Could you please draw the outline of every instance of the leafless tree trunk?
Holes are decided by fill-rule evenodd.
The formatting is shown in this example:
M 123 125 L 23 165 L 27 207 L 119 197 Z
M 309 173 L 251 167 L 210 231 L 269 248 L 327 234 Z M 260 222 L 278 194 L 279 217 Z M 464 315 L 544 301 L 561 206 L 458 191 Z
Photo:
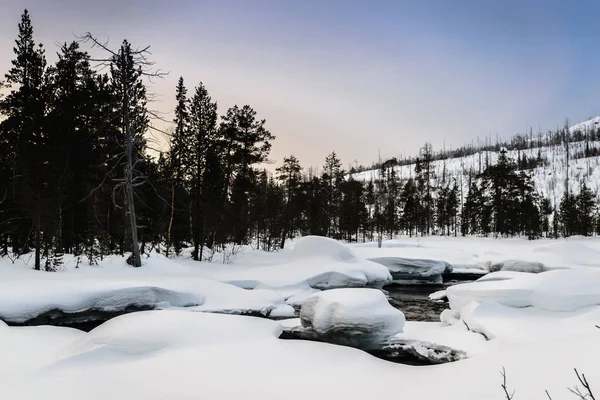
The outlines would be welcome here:
M 123 81 L 123 116 L 124 130 L 126 134 L 126 153 L 127 161 L 125 169 L 125 185 L 129 214 L 132 239 L 133 267 L 141 267 L 141 259 L 137 231 L 137 225 L 134 201 L 133 184 L 133 146 L 132 133 L 130 128 L 129 111 L 129 106 L 128 89 L 126 85 L 127 79 L 125 71 L 122 71 Z M 121 50 L 122 65 L 125 65 L 125 59 L 126 55 Z

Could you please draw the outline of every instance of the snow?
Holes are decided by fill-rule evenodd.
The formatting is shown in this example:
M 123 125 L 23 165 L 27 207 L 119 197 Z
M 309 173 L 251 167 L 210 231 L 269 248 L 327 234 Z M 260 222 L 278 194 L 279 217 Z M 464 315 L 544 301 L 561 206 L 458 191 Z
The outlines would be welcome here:
M 446 291 L 450 306 L 454 310 L 461 311 L 464 306 L 474 301 L 481 303 L 491 301 L 510 307 L 534 307 L 548 311 L 571 311 L 600 304 L 600 269 L 592 268 L 580 268 L 568 270 L 557 270 L 536 274 L 526 274 L 507 280 L 491 280 L 460 284 L 449 287 Z
M 25 327 L 9 327 L 0 321 L 0 376 L 4 379 L 35 370 L 52 362 L 55 358 L 57 353 L 66 346 L 76 340 L 84 336 L 84 332 L 75 329 L 47 326 Z
M 446 292 L 445 290 L 441 290 L 432 293 L 428 296 L 430 300 L 435 301 L 441 301 L 447 298 Z
M 246 248 L 232 265 L 201 263 L 152 255 L 139 270 L 126 266 L 124 257 L 108 257 L 96 267 L 84 265 L 77 269 L 67 255 L 65 269 L 56 273 L 34 272 L 24 260 L 0 261 L 0 314 L 20 318 L 31 317 L 55 307 L 74 312 L 91 307 L 113 310 L 127 304 L 152 305 L 162 310 L 138 312 L 111 319 L 89 333 L 58 327 L 9 327 L 0 321 L 0 394 L 7 399 L 177 399 L 198 398 L 221 399 L 354 399 L 394 397 L 436 400 L 441 398 L 473 400 L 503 398 L 500 371 L 506 368 L 509 390 L 516 390 L 515 399 L 546 399 L 545 389 L 555 398 L 570 398 L 566 389 L 578 383 L 573 368 L 585 373 L 593 388 L 600 387 L 600 375 L 597 370 L 600 311 L 600 240 L 592 238 L 528 241 L 519 239 L 463 238 L 435 238 L 387 240 L 379 250 L 376 244 L 347 245 L 313 242 L 272 254 L 259 253 Z M 492 272 L 474 282 L 455 285 L 445 289 L 451 308 L 440 314 L 440 322 L 405 321 L 402 313 L 390 306 L 381 290 L 365 288 L 333 289 L 321 292 L 311 285 L 336 281 L 322 275 L 332 272 L 376 286 L 389 276 L 387 268 L 364 260 L 375 257 L 395 257 L 442 260 L 461 270 L 487 272 L 494 263 L 518 260 L 542 263 L 549 271 L 534 273 L 508 271 Z M 367 329 L 399 343 L 414 344 L 413 349 L 430 358 L 432 349 L 450 348 L 466 352 L 468 359 L 441 365 L 420 367 L 390 363 L 353 348 L 315 342 L 277 339 L 285 326 L 293 328 L 304 321 L 323 332 L 339 334 L 338 328 L 358 334 Z M 291 305 L 302 305 L 302 319 L 274 321 L 261 318 L 190 311 L 240 312 L 246 310 L 263 311 L 276 318 L 291 316 Z M 250 291 L 226 282 L 229 278 L 240 286 L 249 285 Z
M 402 331 L 405 321 L 404 314 L 389 304 L 385 295 L 378 289 L 335 289 L 315 294 L 311 296 L 303 302 L 300 315 L 303 326 L 310 327 L 320 335 L 334 335 L 345 332 L 354 333 L 352 332 L 366 333 L 369 337 L 369 341 L 379 341 Z
M 176 262 L 186 266 L 195 266 L 205 277 L 249 289 L 262 288 L 276 291 L 286 298 L 311 289 L 327 289 L 345 287 L 380 287 L 391 282 L 391 276 L 388 270 L 381 265 L 356 256 L 352 248 L 332 239 L 316 236 L 306 236 L 294 241 L 292 249 L 286 249 L 278 253 L 269 253 L 244 250 L 234 264 L 225 266 L 216 264 L 204 263 L 199 264 L 191 260 L 176 259 Z
M 518 260 L 507 260 L 490 265 L 489 269 L 491 272 L 506 271 L 537 273 L 543 272 L 549 270 L 542 263 L 538 262 Z
M 367 259 L 387 257 L 398 257 L 416 259 L 428 259 L 444 261 L 453 266 L 452 274 L 465 273 L 482 273 L 489 272 L 491 265 L 517 259 L 523 261 L 543 264 L 546 269 L 577 268 L 586 266 L 593 267 L 600 267 L 600 241 L 592 237 L 573 237 L 566 239 L 543 239 L 530 241 L 519 238 L 508 238 L 502 239 L 475 237 L 448 237 L 433 236 L 429 237 L 404 237 L 397 239 L 383 241 L 382 248 L 378 248 L 376 242 L 362 243 L 357 243 L 350 245 L 357 257 Z
M 0 319 L 16 323 L 22 323 L 37 317 L 48 319 L 48 314 L 58 310 L 71 315 L 96 312 L 111 313 L 132 310 L 181 307 L 194 311 L 246 314 L 250 313 L 276 317 L 288 317 L 294 314 L 293 305 L 299 305 L 306 298 L 321 289 L 341 287 L 381 287 L 392 280 L 389 271 L 382 265 L 356 257 L 351 248 L 334 240 L 321 237 L 306 237 L 296 241 L 293 249 L 282 254 L 248 251 L 240 251 L 240 259 L 231 265 L 215 264 L 180 258 L 169 259 L 155 252 L 143 259 L 143 268 L 132 268 L 125 263 L 125 257 L 109 256 L 93 267 L 84 264 L 77 268 L 74 256 L 66 256 L 63 270 L 52 274 L 31 270 L 26 257 L 19 259 L 13 265 L 9 259 L 0 260 Z
M 515 343 L 529 343 L 544 339 L 553 338 L 566 340 L 575 335 L 584 334 L 598 333 L 596 326 L 600 320 L 600 306 L 585 307 L 574 311 L 555 312 L 540 309 L 535 307 L 517 308 L 507 306 L 494 302 L 488 301 L 483 303 L 472 302 L 462 308 L 460 313 L 462 321 L 466 323 L 471 331 L 481 333 L 489 339 L 508 341 Z
M 539 152 L 547 161 L 547 165 L 538 167 L 528 171 L 531 175 L 536 190 L 540 196 L 550 199 L 552 205 L 557 206 L 560 202 L 564 193 L 564 183 L 568 175 L 570 183 L 569 190 L 575 194 L 579 194 L 580 182 L 585 182 L 596 196 L 600 195 L 600 157 L 574 158 L 575 154 L 583 154 L 586 148 L 586 141 L 569 142 L 569 158 L 567 170 L 567 155 L 565 143 L 548 145 L 544 137 L 541 147 L 538 147 L 538 138 L 534 136 L 531 148 L 522 150 L 508 148 L 506 155 L 509 159 L 515 160 L 520 156 L 526 156 L 530 159 L 536 159 Z M 442 185 L 442 177 L 446 178 L 445 184 L 451 182 L 455 177 L 464 200 L 469 188 L 469 174 L 474 176 L 481 172 L 485 169 L 487 158 L 489 165 L 495 165 L 501 152 L 497 151 L 482 151 L 477 153 L 463 157 L 449 158 L 445 160 L 439 160 L 431 162 L 432 174 L 432 185 L 436 187 Z M 409 178 L 415 178 L 415 163 L 394 167 L 395 173 L 402 183 Z M 570 127 L 572 133 L 578 130 L 584 132 L 590 132 L 600 127 L 600 117 L 596 117 Z M 366 182 L 379 179 L 381 173 L 380 169 L 374 169 L 352 174 L 353 179 Z M 600 141 L 589 141 L 587 145 L 591 148 L 600 148 Z
M 98 267 L 83 266 L 79 268 L 66 267 L 64 271 L 53 273 L 35 271 L 23 264 L 13 265 L 4 261 L 0 266 L 0 319 L 16 323 L 21 323 L 55 310 L 70 314 L 96 311 L 109 313 L 123 311 L 130 307 L 155 308 L 185 307 L 193 311 L 201 311 L 235 313 L 245 313 L 252 312 L 268 314 L 277 308 L 279 314 L 286 313 L 291 315 L 291 307 L 285 305 L 283 297 L 273 291 L 263 290 L 246 290 L 230 285 L 204 278 L 197 269 L 179 265 L 161 255 L 153 254 L 151 258 L 144 259 L 144 266 L 140 268 L 133 268 L 127 265 L 124 258 L 116 257 L 109 257 Z
M 577 383 L 572 367 L 585 373 L 592 387 L 600 385 L 596 366 L 600 353 L 597 333 L 575 335 L 568 340 L 550 338 L 531 343 L 497 346 L 466 360 L 448 364 L 426 367 L 414 367 L 382 361 L 356 349 L 313 342 L 276 339 L 281 327 L 278 322 L 250 317 L 169 311 L 149 311 L 121 316 L 78 338 L 51 359 L 43 361 L 34 354 L 39 367 L 7 376 L 0 375 L 0 393 L 6 398 L 23 400 L 54 399 L 66 400 L 141 399 L 145 400 L 202 398 L 213 399 L 325 399 L 342 398 L 350 400 L 383 397 L 396 397 L 435 400 L 440 398 L 473 400 L 503 398 L 500 371 L 506 369 L 509 388 L 516 391 L 516 399 L 544 399 L 546 389 L 557 399 L 569 395 L 565 390 Z M 24 342 L 44 344 L 45 333 L 40 332 L 39 336 L 23 338 Z M 0 357 L 0 365 L 5 368 L 15 362 L 15 357 Z M 429 328 L 416 326 L 414 330 L 424 336 Z M 456 331 L 455 344 L 463 340 Z

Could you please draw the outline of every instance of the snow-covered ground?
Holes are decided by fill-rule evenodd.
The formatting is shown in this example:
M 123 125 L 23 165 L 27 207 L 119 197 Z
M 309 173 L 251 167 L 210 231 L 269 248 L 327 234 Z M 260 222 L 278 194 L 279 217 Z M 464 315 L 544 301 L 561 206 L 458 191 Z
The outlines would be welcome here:
M 56 328 L 65 333 L 61 340 L 72 342 L 48 360 L 47 354 L 31 353 L 27 367 L 16 376 L 0 375 L 0 394 L 7 399 L 179 399 L 197 398 L 220 399 L 248 398 L 253 399 L 359 399 L 383 397 L 430 399 L 503 399 L 500 370 L 506 368 L 509 388 L 516 390 L 515 399 L 544 399 L 546 389 L 556 398 L 570 398 L 566 388 L 576 384 L 573 367 L 585 372 L 592 386 L 600 384 L 597 367 L 600 350 L 597 333 L 575 335 L 569 339 L 544 339 L 521 345 L 500 345 L 480 355 L 463 361 L 431 367 L 414 367 L 385 362 L 355 349 L 320 343 L 277 339 L 281 328 L 278 322 L 250 317 L 171 311 L 149 311 L 117 317 L 82 337 L 75 337 L 65 328 Z M 29 336 L 8 334 L 13 328 L 0 329 L 0 341 L 6 346 L 18 346 L 25 353 L 27 344 L 38 345 L 46 336 L 44 332 Z M 21 356 L 13 354 L 0 360 L 4 367 L 17 362 Z
M 61 327 L 9 327 L 0 321 L 0 397 L 10 399 L 173 399 L 196 398 L 225 399 L 245 398 L 256 399 L 365 399 L 379 396 L 426 399 L 503 399 L 501 369 L 506 368 L 509 390 L 516 390 L 514 399 L 545 399 L 547 389 L 554 399 L 572 398 L 567 389 L 578 383 L 573 368 L 585 373 L 593 388 L 600 386 L 597 362 L 600 357 L 600 263 L 600 240 L 585 238 L 531 241 L 516 239 L 448 238 L 435 237 L 388 240 L 380 250 L 375 243 L 345 245 L 316 237 L 292 241 L 292 248 L 271 255 L 243 248 L 234 264 L 198 263 L 181 258 L 169 259 L 156 254 L 144 260 L 143 268 L 128 267 L 122 257 L 108 257 L 97 266 L 75 265 L 74 259 L 67 256 L 64 270 L 54 273 L 33 271 L 25 259 L 0 261 L 0 316 L 18 322 L 57 308 L 69 313 L 88 309 L 113 310 L 129 305 L 154 306 L 162 310 L 137 312 L 114 318 L 88 333 Z M 392 279 L 386 268 L 366 258 L 395 257 L 441 260 L 450 263 L 454 268 L 488 270 L 492 264 L 512 260 L 538 262 L 550 271 L 533 274 L 513 270 L 522 264 L 512 262 L 510 270 L 491 273 L 476 282 L 454 285 L 445 291 L 451 309 L 444 311 L 439 322 L 404 321 L 399 311 L 390 308 L 381 292 L 363 286 L 378 287 Z M 299 324 L 299 319 L 281 322 L 253 317 L 200 312 L 266 311 L 282 316 L 291 315 L 291 304 L 303 304 L 306 319 L 326 330 L 337 326 L 380 329 L 383 320 L 384 335 L 401 342 L 429 343 L 466 352 L 467 359 L 437 366 L 407 366 L 384 361 L 356 349 L 317 342 L 278 339 L 284 324 Z M 320 290 L 346 286 L 351 288 L 330 290 L 314 295 Z
M 183 258 L 170 259 L 155 253 L 145 259 L 143 268 L 133 268 L 126 264 L 124 257 L 108 256 L 95 267 L 81 263 L 78 269 L 75 258 L 67 256 L 63 271 L 52 273 L 31 270 L 27 256 L 13 262 L 7 258 L 0 261 L 0 320 L 21 323 L 56 310 L 71 314 L 87 312 L 119 312 L 126 309 L 184 307 L 188 310 L 243 314 L 258 314 L 282 317 L 294 315 L 293 305 L 300 304 L 305 298 L 321 289 L 340 287 L 381 287 L 392 280 L 386 267 L 355 256 L 350 248 L 333 240 L 320 237 L 306 237 L 296 241 L 294 249 L 278 253 L 258 252 L 245 248 L 240 261 L 230 265 L 197 262 Z
M 550 269 L 565 268 L 576 268 L 584 266 L 600 267 L 600 239 L 590 237 L 572 237 L 565 239 L 543 239 L 530 241 L 520 238 L 502 239 L 471 237 L 454 237 L 432 236 L 430 237 L 404 237 L 400 239 L 384 241 L 381 248 L 377 248 L 377 243 L 373 242 L 353 244 L 350 245 L 357 256 L 364 258 L 391 257 L 403 257 L 408 258 L 442 260 L 451 264 L 455 272 L 465 268 L 475 268 L 487 270 L 492 264 L 510 260 L 522 260 L 534 262 L 540 262 Z

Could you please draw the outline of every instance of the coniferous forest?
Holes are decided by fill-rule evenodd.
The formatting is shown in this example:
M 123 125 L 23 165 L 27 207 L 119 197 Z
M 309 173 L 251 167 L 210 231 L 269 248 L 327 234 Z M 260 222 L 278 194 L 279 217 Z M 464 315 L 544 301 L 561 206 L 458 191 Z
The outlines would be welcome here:
M 374 241 L 401 235 L 465 235 L 547 237 L 594 234 L 600 230 L 596 196 L 582 181 L 577 196 L 566 189 L 559 204 L 554 205 L 537 191 L 527 171 L 547 161 L 542 155 L 535 159 L 510 159 L 500 144 L 490 147 L 499 153 L 497 162 L 468 177 L 468 191 L 464 192 L 456 177 L 434 177 L 432 163 L 440 158 L 427 143 L 413 160 L 414 172 L 408 180 L 396 176 L 397 159 L 378 163 L 378 179 L 359 180 L 343 169 L 341 159 L 332 151 L 320 169 L 305 169 L 294 155 L 284 158 L 274 170 L 266 163 L 276 134 L 250 105 L 217 105 L 203 83 L 178 80 L 172 131 L 162 132 L 168 139 L 168 146 L 155 152 L 148 136 L 154 128 L 148 77 L 158 77 L 145 50 L 125 41 L 115 49 L 87 34 L 57 48 L 58 61 L 52 66 L 46 62 L 46 49 L 35 41 L 34 28 L 26 10 L 18 26 L 11 69 L 5 73 L 0 96 L 0 256 L 17 256 L 34 251 L 36 269 L 56 270 L 64 253 L 86 255 L 91 264 L 107 254 L 133 253 L 128 262 L 139 267 L 140 255 L 155 249 L 168 256 L 193 246 L 192 257 L 197 260 L 229 243 L 248 244 L 266 251 L 284 247 L 286 240 L 302 235 L 321 235 L 348 241 Z M 564 128 L 552 136 L 558 142 L 579 139 Z M 450 158 L 470 154 L 470 147 L 444 153 Z M 582 157 L 597 157 L 597 149 L 587 147 Z M 100 60 L 90 57 L 90 47 L 103 56 Z

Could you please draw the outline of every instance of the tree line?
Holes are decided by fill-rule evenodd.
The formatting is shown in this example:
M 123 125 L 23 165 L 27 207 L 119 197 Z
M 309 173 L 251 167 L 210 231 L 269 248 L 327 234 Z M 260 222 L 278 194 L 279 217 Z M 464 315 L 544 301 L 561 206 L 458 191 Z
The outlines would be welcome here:
M 351 178 L 334 151 L 326 158 L 320 173 L 304 170 L 296 156 L 287 156 L 273 174 L 264 168 L 275 137 L 250 105 L 235 105 L 222 112 L 201 81 L 189 92 L 183 77 L 177 81 L 173 128 L 168 135 L 169 147 L 158 155 L 152 157 L 148 138 L 152 117 L 147 81 L 149 63 L 144 52 L 125 41 L 114 52 L 88 34 L 83 38 L 105 52 L 101 69 L 78 40 L 60 45 L 55 65 L 47 65 L 44 47 L 35 42 L 29 13 L 25 11 L 19 24 L 11 69 L 5 74 L 5 95 L 0 98 L 0 256 L 14 257 L 34 251 L 36 269 L 55 270 L 61 266 L 63 253 L 85 255 L 91 265 L 106 255 L 133 252 L 128 262 L 139 267 L 141 254 L 156 250 L 170 257 L 192 247 L 191 256 L 197 261 L 231 243 L 248 244 L 266 251 L 284 247 L 286 240 L 300 235 L 321 235 L 348 241 L 380 240 L 397 235 L 524 235 L 530 238 L 576 234 L 591 235 L 600 226 L 593 193 L 583 184 L 577 197 L 566 191 L 560 206 L 553 210 L 548 199 L 538 198 L 525 167 L 537 161 L 533 159 L 510 160 L 501 149 L 498 162 L 470 178 L 466 195 L 456 178 L 444 175 L 437 180 L 432 164 L 436 157 L 430 144 L 424 146 L 415 160 L 414 175 L 407 180 L 399 179 L 394 161 L 380 163 L 378 178 L 364 182 Z

